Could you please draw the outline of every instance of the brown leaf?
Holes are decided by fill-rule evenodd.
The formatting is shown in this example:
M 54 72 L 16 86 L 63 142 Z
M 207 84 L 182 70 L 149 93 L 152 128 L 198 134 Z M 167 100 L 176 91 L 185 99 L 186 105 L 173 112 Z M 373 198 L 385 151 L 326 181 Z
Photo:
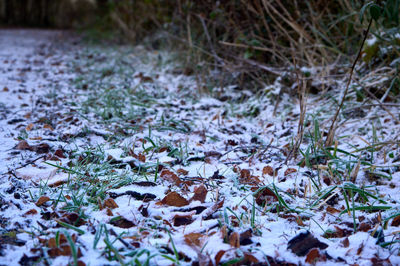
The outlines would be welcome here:
M 337 209 L 328 205 L 326 208 L 326 211 L 330 213 L 331 214 L 339 213 L 341 211 Z
M 136 225 L 132 222 L 122 217 L 118 217 L 118 219 L 114 219 L 114 217 L 110 223 L 111 224 L 118 227 L 128 229 L 126 228 L 130 228 Z
M 25 212 L 24 216 L 30 215 L 34 215 L 38 213 L 39 212 L 35 209 L 31 209 L 29 210 L 26 212 Z
M 240 240 L 240 245 L 248 245 L 253 243 L 253 241 L 251 239 L 253 233 L 251 229 L 249 229 L 241 233 L 240 234 L 239 238 Z
M 51 125 L 47 124 L 44 124 L 43 127 L 45 129 L 49 129 L 51 131 L 55 130 L 54 129 Z
M 223 155 L 219 152 L 215 151 L 210 151 L 208 152 L 204 152 L 205 157 L 216 157 L 218 159 Z
M 316 248 L 324 249 L 328 247 L 328 245 L 320 241 L 316 238 L 308 231 L 299 234 L 292 238 L 288 243 L 288 249 L 289 249 L 294 253 L 299 256 L 303 256 L 307 254 L 311 249 Z
M 31 150 L 31 146 L 26 142 L 28 141 L 23 140 L 21 141 L 17 144 L 16 149 L 21 150 Z
M 255 200 L 258 205 L 263 206 L 272 202 L 278 201 L 278 198 L 272 190 L 267 187 L 264 187 L 263 189 L 258 192 L 257 192 L 255 196 L 256 200 Z
M 245 252 L 244 255 L 244 260 L 241 262 L 239 262 L 243 265 L 254 265 L 259 263 L 259 260 L 254 256 L 250 253 L 249 252 Z
M 220 252 L 219 250 L 215 256 L 215 265 L 219 265 L 219 263 L 221 259 L 226 252 L 225 250 L 220 250 Z
M 187 170 L 180 168 L 177 170 L 178 175 L 179 174 L 185 176 L 187 176 L 189 172 Z
M 400 215 L 398 216 L 397 216 L 394 218 L 393 219 L 391 225 L 392 226 L 399 226 L 400 224 Z
M 28 124 L 28 126 L 26 126 L 26 129 L 25 127 L 26 131 L 31 131 L 33 129 L 34 125 L 33 123 L 29 123 L 31 124 Z
M 47 143 L 42 143 L 31 147 L 31 150 L 36 152 L 39 153 L 47 153 L 49 151 L 50 147 Z
M 262 171 L 264 176 L 265 175 L 267 174 L 271 176 L 274 176 L 274 171 L 272 167 L 270 166 L 265 166 Z
M 186 199 L 181 196 L 176 192 L 169 192 L 160 202 L 166 205 L 180 207 L 188 205 L 189 203 Z
M 366 232 L 367 232 L 372 229 L 372 225 L 368 223 L 362 222 L 364 223 L 360 223 L 357 230 L 359 231 Z
M 56 156 L 60 158 L 66 158 L 66 155 L 65 157 L 64 153 L 62 149 L 57 149 L 54 154 Z
M 238 232 L 234 232 L 230 234 L 229 239 L 229 243 L 232 247 L 237 248 L 241 247 L 240 246 L 240 239 L 239 234 Z
M 174 173 L 171 171 L 167 169 L 163 169 L 160 174 L 160 177 L 165 180 L 170 181 L 168 182 L 174 183 L 178 185 L 182 183 L 181 179 Z
M 111 209 L 114 209 L 119 207 L 115 201 L 111 198 L 109 198 L 104 201 L 104 206 L 105 206 Z
M 179 226 L 191 224 L 193 222 L 193 218 L 192 217 L 195 212 L 193 212 L 193 213 L 181 215 L 180 214 L 176 214 L 173 218 L 173 222 L 174 226 Z
M 202 239 L 204 236 L 203 234 L 199 233 L 190 233 L 185 235 L 184 234 L 184 239 L 185 243 L 189 245 L 190 246 L 196 246 L 200 247 L 202 244 Z
M 249 169 L 242 169 L 240 172 L 240 178 L 243 179 L 249 179 L 251 177 L 251 173 Z
M 39 207 L 40 206 L 41 206 L 47 202 L 51 200 L 50 199 L 48 196 L 42 196 L 37 200 L 38 201 L 34 204 Z
M 347 237 L 341 241 L 341 244 L 344 245 L 342 246 L 346 248 L 349 247 L 350 244 L 349 241 L 348 237 Z
M 312 264 L 316 262 L 319 258 L 320 257 L 320 253 L 318 248 L 312 248 L 308 253 L 306 257 L 306 262 Z
M 108 208 L 107 207 L 106 212 L 107 216 L 113 216 L 112 210 Z
M 284 176 L 286 176 L 292 173 L 298 172 L 297 171 L 297 170 L 293 168 L 289 168 L 284 172 Z
M 359 247 L 358 246 L 357 253 L 355 254 L 360 255 L 361 254 L 364 248 L 364 242 L 362 242 Z
M 140 153 L 138 155 L 138 160 L 141 162 L 145 162 L 146 160 L 146 158 L 144 154 Z
M 202 202 L 200 203 L 204 203 L 206 198 L 207 192 L 207 190 L 205 186 L 204 185 L 200 185 L 194 189 L 194 194 L 192 198 L 191 197 L 191 201 L 197 201 L 195 200 Z

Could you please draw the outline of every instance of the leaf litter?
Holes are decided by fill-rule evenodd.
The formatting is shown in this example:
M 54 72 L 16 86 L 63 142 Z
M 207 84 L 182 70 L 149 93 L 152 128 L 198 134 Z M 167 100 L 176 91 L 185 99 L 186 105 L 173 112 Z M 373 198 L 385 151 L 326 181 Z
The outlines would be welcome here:
M 0 248 L 1 264 L 102 265 L 135 264 L 156 265 L 206 265 L 233 264 L 237 265 L 360 264 L 399 264 L 399 177 L 399 128 L 386 112 L 374 107 L 369 112 L 353 118 L 347 112 L 341 125 L 336 132 L 338 139 L 332 149 L 323 148 L 321 142 L 335 105 L 332 100 L 309 96 L 305 136 L 298 159 L 287 160 L 298 129 L 299 103 L 285 95 L 276 111 L 271 99 L 282 85 L 278 80 L 259 95 L 229 87 L 214 89 L 226 95 L 200 94 L 195 77 L 174 74 L 173 53 L 147 50 L 144 46 L 89 45 L 67 32 L 27 30 L 2 30 L 0 41 L 0 100 L 0 171 L 1 175 L 0 196 Z M 338 80 L 338 88 L 345 83 Z M 354 108 L 354 102 L 345 108 Z

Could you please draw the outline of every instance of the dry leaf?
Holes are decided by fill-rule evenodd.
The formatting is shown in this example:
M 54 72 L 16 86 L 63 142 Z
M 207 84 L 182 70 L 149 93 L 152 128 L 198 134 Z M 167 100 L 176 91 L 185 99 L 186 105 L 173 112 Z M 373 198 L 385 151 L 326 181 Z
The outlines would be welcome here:
M 328 205 L 326 208 L 326 211 L 330 213 L 331 214 L 339 213 L 341 211 L 337 209 Z
M 16 149 L 21 150 L 31 150 L 31 146 L 26 142 L 28 141 L 23 140 L 21 141 L 17 144 Z
M 39 207 L 40 206 L 41 206 L 47 202 L 51 200 L 50 199 L 48 196 L 42 196 L 37 200 L 38 201 L 34 204 Z
M 25 212 L 24 216 L 30 215 L 34 215 L 38 213 L 39 212 L 35 209 L 30 209 L 29 211 Z
M 49 129 L 51 131 L 55 130 L 54 129 L 51 125 L 47 124 L 44 124 L 43 128 L 45 129 Z
M 185 176 L 187 176 L 189 172 L 187 170 L 180 168 L 177 170 L 178 175 L 179 174 Z
M 291 250 L 294 253 L 299 256 L 303 256 L 307 254 L 311 249 L 316 248 L 324 249 L 328 247 L 328 245 L 320 241 L 316 238 L 308 231 L 299 234 L 294 237 L 288 242 L 288 246 L 287 248 Z
M 108 207 L 109 208 L 114 209 L 119 207 L 116 203 L 112 198 L 109 198 L 104 201 L 104 206 Z
M 165 204 L 166 205 L 180 207 L 188 205 L 189 203 L 186 199 L 181 196 L 176 192 L 170 192 L 162 199 L 161 203 Z
M 179 226 L 191 224 L 193 221 L 192 215 L 196 213 L 194 212 L 191 213 L 182 215 L 178 214 L 176 214 L 173 218 L 173 225 L 175 226 Z
M 308 253 L 306 257 L 306 262 L 312 264 L 316 262 L 319 258 L 320 257 L 320 253 L 318 248 L 314 248 L 312 249 L 308 252 Z
M 238 232 L 234 232 L 230 234 L 229 239 L 229 243 L 232 247 L 237 248 L 241 247 L 240 246 L 240 241 L 239 234 Z
M 272 167 L 270 166 L 265 166 L 262 171 L 264 176 L 265 175 L 267 174 L 271 176 L 274 176 L 274 171 Z
M 298 172 L 297 171 L 297 170 L 293 168 L 289 168 L 284 172 L 284 176 L 286 176 L 292 173 Z
M 34 125 L 35 124 L 31 123 L 27 126 L 26 126 L 25 130 L 26 128 L 26 131 L 31 131 L 33 129 Z
M 204 185 L 200 185 L 194 189 L 194 194 L 191 200 L 192 201 L 196 201 L 196 200 L 201 202 L 204 203 L 206 198 L 207 192 L 207 190 Z
M 56 156 L 60 158 L 66 158 L 66 155 L 65 157 L 64 153 L 62 149 L 57 149 L 54 154 Z
M 349 247 L 350 244 L 349 241 L 348 237 L 347 237 L 341 241 L 341 244 L 344 245 L 342 246 L 346 248 Z
M 118 217 L 118 219 L 114 219 L 114 217 L 110 223 L 111 224 L 118 227 L 127 229 L 135 226 L 136 225 L 132 222 L 122 217 Z
M 258 205 L 263 206 L 272 202 L 278 201 L 278 198 L 272 190 L 267 187 L 264 187 L 263 189 L 256 193 L 255 198 L 256 198 L 255 200 Z
M 178 185 L 182 182 L 178 176 L 174 173 L 171 171 L 167 169 L 163 169 L 160 174 L 160 177 L 165 180 L 170 181 L 168 182 L 174 183 Z
M 146 158 L 144 154 L 140 153 L 138 155 L 138 160 L 141 162 L 145 162 L 146 160 Z
M 226 252 L 225 250 L 220 250 L 215 256 L 215 265 L 219 265 L 219 263 L 221 259 Z
M 200 233 L 189 233 L 184 236 L 184 242 L 190 246 L 196 246 L 200 247 L 202 244 L 202 239 L 200 239 L 204 237 L 204 235 Z
M 392 226 L 399 226 L 400 224 L 400 215 L 398 216 L 397 216 L 394 218 L 393 219 L 391 225 Z

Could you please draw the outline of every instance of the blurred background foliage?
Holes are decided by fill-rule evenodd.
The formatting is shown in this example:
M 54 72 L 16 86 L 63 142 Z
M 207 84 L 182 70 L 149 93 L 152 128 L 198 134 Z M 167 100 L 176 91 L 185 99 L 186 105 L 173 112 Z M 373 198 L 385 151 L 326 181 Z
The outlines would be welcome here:
M 384 67 L 390 67 L 392 72 L 390 80 L 398 91 L 399 56 L 400 38 L 399 15 L 399 0 L 374 1 L 342 0 L 331 1 L 321 0 L 201 0 L 61 0 L 0 0 L 0 24 L 8 26 L 23 26 L 84 29 L 86 32 L 106 34 L 112 33 L 113 37 L 119 36 L 132 43 L 146 43 L 150 49 L 173 48 L 181 52 L 182 62 L 186 63 L 182 71 L 187 74 L 195 73 L 202 76 L 211 74 L 218 70 L 218 83 L 235 81 L 245 87 L 259 87 L 272 82 L 278 77 L 291 85 L 299 75 L 305 78 L 310 77 L 311 72 L 306 69 L 322 67 L 317 73 L 321 81 L 328 77 L 344 75 L 355 56 L 361 44 L 364 32 L 372 18 L 371 36 L 363 49 L 362 60 L 366 69 Z M 317 93 L 321 88 L 315 88 Z

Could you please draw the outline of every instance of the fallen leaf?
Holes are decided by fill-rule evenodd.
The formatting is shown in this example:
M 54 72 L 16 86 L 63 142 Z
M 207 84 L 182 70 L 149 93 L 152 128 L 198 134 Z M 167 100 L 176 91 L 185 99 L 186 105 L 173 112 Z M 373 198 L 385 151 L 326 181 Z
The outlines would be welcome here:
M 138 160 L 141 162 L 145 162 L 146 160 L 146 158 L 144 154 L 140 153 L 138 155 Z
M 31 124 L 28 124 L 28 126 L 26 126 L 26 129 L 25 127 L 26 131 L 31 131 L 33 129 L 34 125 L 33 123 L 29 123 Z
M 298 172 L 297 171 L 297 170 L 293 168 L 289 168 L 284 172 L 284 176 L 286 176 L 292 173 Z
M 50 199 L 48 196 L 42 196 L 37 200 L 38 201 L 34 204 L 39 207 L 40 206 L 41 206 L 47 202 L 51 200 Z
M 306 257 L 306 262 L 312 264 L 316 262 L 316 260 L 317 262 L 320 256 L 320 253 L 318 248 L 312 248 L 308 253 Z
M 191 201 L 197 201 L 195 200 L 202 202 L 200 203 L 204 203 L 206 198 L 207 192 L 207 190 L 205 186 L 204 185 L 200 185 L 194 189 L 194 194 L 192 198 L 191 197 Z
M 259 261 L 255 256 L 248 252 L 245 252 L 244 255 L 244 260 L 240 262 L 243 265 L 255 265 L 259 264 Z
M 253 233 L 251 229 L 249 229 L 241 233 L 240 234 L 239 238 L 240 240 L 240 245 L 248 245 L 253 243 L 253 241 L 251 239 Z
M 34 146 L 31 146 L 31 150 L 36 152 L 40 154 L 42 153 L 46 153 L 49 152 L 50 146 L 46 143 L 42 143 Z
M 341 211 L 337 209 L 328 205 L 326 208 L 326 211 L 330 213 L 331 214 L 339 213 Z
M 267 187 L 265 187 L 255 194 L 255 200 L 257 204 L 261 206 L 265 206 L 267 204 L 271 204 L 269 203 L 278 201 L 278 198 L 272 190 Z
M 176 214 L 173 218 L 173 225 L 176 226 L 188 225 L 192 223 L 193 222 L 193 218 L 192 217 L 195 212 L 187 214 L 182 215 L 178 214 Z
M 118 217 L 111 219 L 110 224 L 111 224 L 118 227 L 127 229 L 132 227 L 136 225 L 132 222 L 120 216 Z
M 288 246 L 287 248 L 291 250 L 294 253 L 299 256 L 303 256 L 307 254 L 311 249 L 316 248 L 324 249 L 328 247 L 328 245 L 320 241 L 316 238 L 308 231 L 299 234 L 294 237 L 288 242 Z
M 57 149 L 54 154 L 56 156 L 60 158 L 66 158 L 66 155 L 65 157 L 64 153 L 62 149 Z
M 188 201 L 176 192 L 169 192 L 161 201 L 161 203 L 166 205 L 180 207 L 188 205 L 189 203 Z
M 400 224 L 400 215 L 399 215 L 394 218 L 393 219 L 391 225 L 392 226 L 399 226 Z
M 45 129 L 49 129 L 51 131 L 55 130 L 54 129 L 51 125 L 47 124 L 44 124 L 43 128 Z
M 372 229 L 372 225 L 368 223 L 362 222 L 364 223 L 360 223 L 357 229 L 358 231 L 367 232 Z
M 274 176 L 274 171 L 272 167 L 270 166 L 265 166 L 262 171 L 264 176 L 265 175 L 267 174 L 271 176 Z
M 219 265 L 219 263 L 221 259 L 226 252 L 225 250 L 220 250 L 220 252 L 219 250 L 215 256 L 215 265 Z
M 180 168 L 177 170 L 178 175 L 179 174 L 185 176 L 187 176 L 189 172 L 187 170 Z
M 34 215 L 38 213 L 39 212 L 35 209 L 30 209 L 29 211 L 25 212 L 24 216 L 30 215 Z
M 167 169 L 163 169 L 160 174 L 160 177 L 165 180 L 170 181 L 168 182 L 174 183 L 178 185 L 182 183 L 181 179 L 174 173 L 171 171 Z
M 342 246 L 346 248 L 349 247 L 350 243 L 348 237 L 347 237 L 341 241 L 341 244 L 344 245 Z
M 111 209 L 114 209 L 119 207 L 115 201 L 111 198 L 109 198 L 104 201 L 104 206 L 105 206 Z
M 190 233 L 185 235 L 184 234 L 184 239 L 185 243 L 189 245 L 190 246 L 196 246 L 200 247 L 202 244 L 202 239 L 204 236 L 203 234 L 199 233 Z
M 240 242 L 239 233 L 235 232 L 234 232 L 229 235 L 229 243 L 232 247 L 237 248 L 241 247 L 240 246 Z
M 17 144 L 16 149 L 21 150 L 31 150 L 31 146 L 26 142 L 28 141 L 23 140 L 21 141 Z

